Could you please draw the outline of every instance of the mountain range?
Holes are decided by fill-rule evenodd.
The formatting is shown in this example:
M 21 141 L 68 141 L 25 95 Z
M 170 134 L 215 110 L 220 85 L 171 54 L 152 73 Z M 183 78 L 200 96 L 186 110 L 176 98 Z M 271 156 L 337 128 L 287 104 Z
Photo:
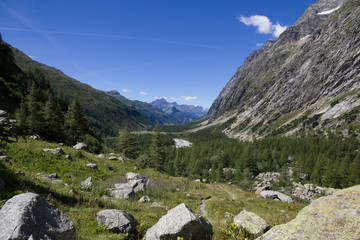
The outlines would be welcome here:
M 331 129 L 351 124 L 359 126 L 360 110 L 360 1 L 352 0 L 320 0 L 310 6 L 294 25 L 287 28 L 276 41 L 269 41 L 260 49 L 255 51 L 246 59 L 223 89 L 212 105 L 209 111 L 207 124 L 226 121 L 231 119 L 231 123 L 223 131 L 227 136 L 249 141 L 254 137 L 263 137 L 284 134 L 291 134 L 303 129 Z
M 55 93 L 64 95 L 69 101 L 77 95 L 83 107 L 90 124 L 103 135 L 116 135 L 119 130 L 126 126 L 133 129 L 147 128 L 157 122 L 162 125 L 171 125 L 188 122 L 199 118 L 207 114 L 202 123 L 202 127 L 220 123 L 228 122 L 223 131 L 227 136 L 245 140 L 260 137 L 279 135 L 287 135 L 303 129 L 328 129 L 358 124 L 360 111 L 360 44 L 359 35 L 360 17 L 359 2 L 355 0 L 320 0 L 311 5 L 293 26 L 288 27 L 275 41 L 271 40 L 264 44 L 262 48 L 251 53 L 219 94 L 209 110 L 198 106 L 180 105 L 175 102 L 170 104 L 164 99 L 159 99 L 150 103 L 128 100 L 116 91 L 103 92 L 69 77 L 59 70 L 35 61 L 17 49 L 10 46 L 12 55 L 3 47 L 1 54 L 1 81 L 2 103 L 1 107 L 10 112 L 14 112 L 28 86 L 21 80 L 24 73 L 36 68 L 43 72 Z
M 176 119 L 181 123 L 187 123 L 205 116 L 208 110 L 200 106 L 196 105 L 180 105 L 175 102 L 171 103 L 168 102 L 163 98 L 154 101 L 150 103 L 153 106 L 159 109 L 168 114 Z

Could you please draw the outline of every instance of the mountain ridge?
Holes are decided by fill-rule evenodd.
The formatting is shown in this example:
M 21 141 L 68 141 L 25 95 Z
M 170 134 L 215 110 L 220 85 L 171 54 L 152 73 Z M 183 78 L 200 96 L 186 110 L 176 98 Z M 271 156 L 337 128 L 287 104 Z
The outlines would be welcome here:
M 181 104 L 181 105 L 175 102 L 171 103 L 167 102 L 165 98 L 159 98 L 161 99 L 157 99 L 154 101 L 150 102 L 150 104 L 166 113 L 175 118 L 181 123 L 187 123 L 205 116 L 208 110 L 200 106 L 196 105 L 191 105 Z
M 283 134 L 290 134 L 295 131 L 308 128 L 315 129 L 348 125 L 358 118 L 360 100 L 358 95 L 360 86 L 359 82 L 360 44 L 358 31 L 360 6 L 358 2 L 351 0 L 333 0 L 329 1 L 321 0 L 310 6 L 295 24 L 283 32 L 276 41 L 269 41 L 260 49 L 253 52 L 238 69 L 234 75 L 226 85 L 212 105 L 208 113 L 209 121 L 218 121 L 222 118 L 231 116 L 234 122 L 223 131 L 229 136 L 249 141 L 253 138 Z M 341 5 L 339 9 L 326 15 L 318 14 L 336 8 Z
M 121 95 L 118 91 L 114 90 L 110 90 L 112 91 L 106 91 L 107 94 L 119 100 L 123 103 L 131 108 L 136 110 L 142 114 L 150 120 L 153 124 L 166 125 L 176 125 L 180 123 L 177 119 L 168 114 L 164 112 L 152 105 L 148 103 L 136 100 L 131 100 Z

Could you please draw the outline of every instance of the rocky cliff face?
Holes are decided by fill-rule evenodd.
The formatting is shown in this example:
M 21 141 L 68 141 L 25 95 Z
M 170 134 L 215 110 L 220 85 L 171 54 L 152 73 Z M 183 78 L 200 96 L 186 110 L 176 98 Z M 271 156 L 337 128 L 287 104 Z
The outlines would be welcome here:
M 268 42 L 260 49 L 252 53 L 244 62 L 224 88 L 211 107 L 208 113 L 210 121 L 218 121 L 224 117 L 233 118 L 233 122 L 224 132 L 229 136 L 247 140 L 251 139 L 251 136 L 267 136 L 290 133 L 303 128 L 327 128 L 359 122 L 360 112 L 360 2 L 356 0 L 320 0 L 309 7 L 296 23 L 281 34 L 278 40 Z

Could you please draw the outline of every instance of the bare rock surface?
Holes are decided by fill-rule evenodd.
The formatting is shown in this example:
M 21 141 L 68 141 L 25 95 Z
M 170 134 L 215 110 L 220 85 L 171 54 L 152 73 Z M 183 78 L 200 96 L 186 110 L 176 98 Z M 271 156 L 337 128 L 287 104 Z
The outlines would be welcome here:
M 75 239 L 76 233 L 74 223 L 55 207 L 44 200 L 40 195 L 32 193 L 24 193 L 13 197 L 7 201 L 0 211 L 0 239 L 35 239 L 58 240 L 70 240 Z
M 251 233 L 255 235 L 255 237 L 259 236 L 265 232 L 269 229 L 270 229 L 270 225 L 263 219 L 256 214 L 255 213 L 244 210 L 237 214 L 234 218 L 234 223 L 237 225 L 242 227 Z
M 78 150 L 82 150 L 89 151 L 89 150 L 88 146 L 84 143 L 78 143 L 72 147 Z
M 92 178 L 91 176 L 89 177 L 85 180 L 82 182 L 81 181 L 81 186 L 86 189 L 90 189 L 92 186 Z
M 212 239 L 213 232 L 211 224 L 206 221 L 201 217 L 196 216 L 190 209 L 188 206 L 183 203 L 168 211 L 168 213 L 162 217 L 160 219 L 154 226 L 147 230 L 146 234 L 144 239 L 149 240 L 155 240 L 159 239 L 170 240 L 175 240 L 179 237 L 189 240 L 196 240 L 200 239 L 205 240 Z
M 114 232 L 121 233 L 127 233 L 131 232 L 135 230 L 138 223 L 138 222 L 133 215 L 124 211 L 113 209 L 106 209 L 108 210 L 104 210 L 97 213 L 97 220 L 98 224 L 103 225 L 104 225 L 110 230 Z
M 360 185 L 337 191 L 335 194 L 317 199 L 308 206 L 302 209 L 298 214 L 296 218 L 288 223 L 275 226 L 258 239 L 262 240 L 293 239 L 312 239 L 325 240 L 332 239 L 336 240 L 347 239 L 360 239 Z

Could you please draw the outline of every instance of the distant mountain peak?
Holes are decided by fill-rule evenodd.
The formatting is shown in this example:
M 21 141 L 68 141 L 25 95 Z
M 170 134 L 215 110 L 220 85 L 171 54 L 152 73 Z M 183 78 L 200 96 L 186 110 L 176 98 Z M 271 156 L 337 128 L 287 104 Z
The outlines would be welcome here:
M 162 98 L 158 99 L 157 99 L 150 103 L 150 104 L 166 113 L 170 114 L 172 116 L 177 119 L 182 123 L 184 123 L 192 121 L 202 117 L 207 113 L 208 109 L 202 107 L 198 105 L 189 105 L 181 104 L 181 105 L 175 102 L 169 103 L 166 99 Z

